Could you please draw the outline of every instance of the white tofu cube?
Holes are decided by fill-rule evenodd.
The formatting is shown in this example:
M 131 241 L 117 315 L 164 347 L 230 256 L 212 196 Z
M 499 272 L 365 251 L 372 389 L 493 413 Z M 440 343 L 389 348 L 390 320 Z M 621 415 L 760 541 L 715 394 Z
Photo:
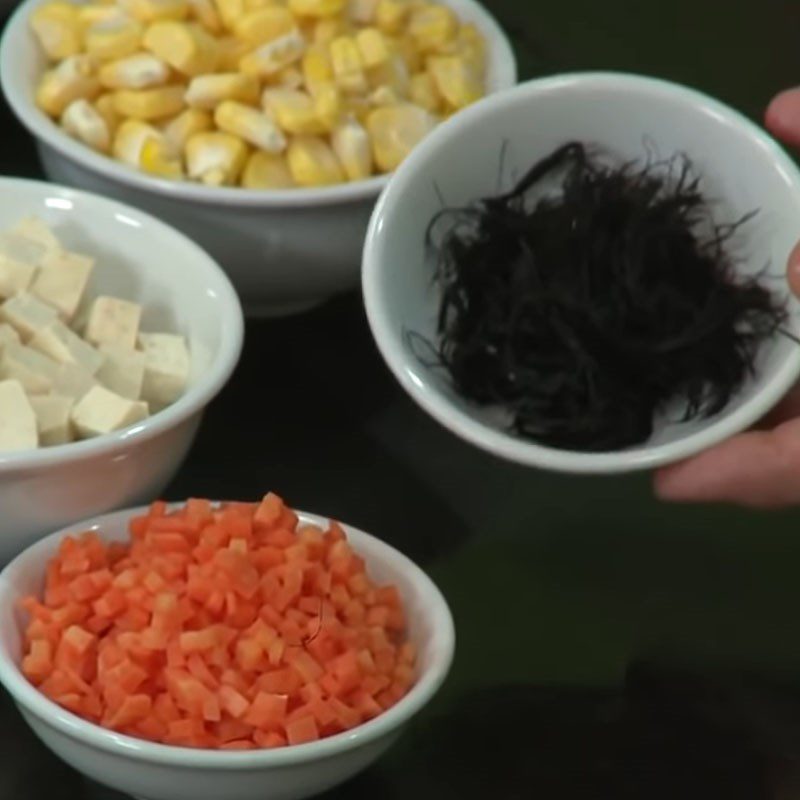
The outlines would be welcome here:
M 6 254 L 0 252 L 0 298 L 7 298 L 27 290 L 30 286 L 36 271 L 35 266 L 17 261 Z
M 89 438 L 110 433 L 127 427 L 146 418 L 149 412 L 147 403 L 126 399 L 100 386 L 95 386 L 72 408 L 71 419 L 78 436 L 82 438 Z
M 69 321 L 73 318 L 79 306 L 94 266 L 94 259 L 67 251 L 54 251 L 46 254 L 31 285 L 31 292 L 58 311 L 62 318 Z
M 40 446 L 50 446 L 68 443 L 74 440 L 71 418 L 71 411 L 75 402 L 72 398 L 58 395 L 48 395 L 44 396 L 30 396 L 29 401 L 35 414 L 39 441 Z
M 88 371 L 78 364 L 60 364 L 53 380 L 52 393 L 72 398 L 76 401 L 85 396 L 97 383 L 94 378 Z
M 94 345 L 111 344 L 135 350 L 142 309 L 138 304 L 108 296 L 102 296 L 95 299 L 88 316 L 85 332 L 85 339 Z
M 39 244 L 45 252 L 56 251 L 61 249 L 61 244 L 53 232 L 43 221 L 36 217 L 26 217 L 21 220 L 9 231 L 9 235 L 20 237 Z
M 5 323 L 0 323 L 0 354 L 4 347 L 10 344 L 19 344 L 21 341 L 19 336 L 14 328 Z
M 14 328 L 20 336 L 24 343 L 33 337 L 36 332 L 58 319 L 57 311 L 26 291 L 8 299 L 0 307 L 0 320 L 6 322 Z
M 0 451 L 35 449 L 38 445 L 38 439 L 36 417 L 22 385 L 16 380 L 0 381 Z
M 182 395 L 187 385 L 190 369 L 190 357 L 184 336 L 161 333 L 141 333 L 139 337 L 139 345 L 145 356 L 145 370 L 142 397 L 153 408 L 160 408 L 172 403 Z
M 60 363 L 67 363 L 78 364 L 83 367 L 91 374 L 95 374 L 100 368 L 104 361 L 104 356 L 90 344 L 82 339 L 62 322 L 57 320 L 36 332 L 28 343 L 30 347 L 46 355 Z
M 0 378 L 7 380 L 14 379 L 20 383 L 28 394 L 47 394 L 52 390 L 55 379 L 59 371 L 59 365 L 51 359 L 28 347 L 18 344 L 10 344 L 4 348 L 0 360 Z
M 141 399 L 145 370 L 145 356 L 142 352 L 113 345 L 105 345 L 100 348 L 101 354 L 106 358 L 96 374 L 96 379 L 103 386 L 121 396 L 133 400 Z

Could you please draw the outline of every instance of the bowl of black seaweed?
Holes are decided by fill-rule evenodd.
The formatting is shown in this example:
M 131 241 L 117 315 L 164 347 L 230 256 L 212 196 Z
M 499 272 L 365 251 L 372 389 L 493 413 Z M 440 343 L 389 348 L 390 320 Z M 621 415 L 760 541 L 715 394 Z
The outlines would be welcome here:
M 480 102 L 441 125 L 396 172 L 374 211 L 364 251 L 363 292 L 371 330 L 388 367 L 417 403 L 456 435 L 500 457 L 524 465 L 572 473 L 610 473 L 649 469 L 687 458 L 757 423 L 800 378 L 800 307 L 785 282 L 785 261 L 800 236 L 800 173 L 790 158 L 765 132 L 736 111 L 692 89 L 651 78 L 613 73 L 584 73 L 534 80 Z

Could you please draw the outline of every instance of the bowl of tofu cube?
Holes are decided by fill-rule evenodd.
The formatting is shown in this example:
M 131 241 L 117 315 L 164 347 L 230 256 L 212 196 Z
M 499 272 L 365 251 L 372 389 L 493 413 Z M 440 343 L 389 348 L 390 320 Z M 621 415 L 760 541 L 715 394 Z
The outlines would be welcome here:
M 88 193 L 38 182 L 2 177 L 0 181 L 0 510 L 0 564 L 39 537 L 91 515 L 150 500 L 161 493 L 181 465 L 195 437 L 206 406 L 226 384 L 239 359 L 243 337 L 243 316 L 240 302 L 227 276 L 209 255 L 183 235 L 145 213 Z
M 477 0 L 184 0 L 90 0 L 82 4 L 48 0 L 26 0 L 9 22 L 0 47 L 0 83 L 14 114 L 35 137 L 44 169 L 50 180 L 103 194 L 142 208 L 177 227 L 205 248 L 228 272 L 250 317 L 296 313 L 358 286 L 363 244 L 371 211 L 390 174 L 439 122 L 491 93 L 512 87 L 517 79 L 515 59 L 506 35 Z

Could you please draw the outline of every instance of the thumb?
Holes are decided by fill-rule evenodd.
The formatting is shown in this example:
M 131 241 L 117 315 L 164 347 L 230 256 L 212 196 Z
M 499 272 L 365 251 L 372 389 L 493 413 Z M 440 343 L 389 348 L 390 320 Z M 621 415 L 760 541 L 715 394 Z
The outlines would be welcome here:
M 776 96 L 770 104 L 766 112 L 766 126 L 774 135 L 790 145 L 800 148 L 800 88 L 794 88 L 783 92 Z

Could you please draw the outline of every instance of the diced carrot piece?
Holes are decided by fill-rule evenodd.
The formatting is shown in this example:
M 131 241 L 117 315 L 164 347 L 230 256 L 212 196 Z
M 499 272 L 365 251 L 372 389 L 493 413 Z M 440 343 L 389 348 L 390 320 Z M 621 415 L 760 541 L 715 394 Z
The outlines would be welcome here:
M 282 669 L 264 673 L 256 679 L 256 684 L 260 691 L 275 694 L 284 694 L 289 695 L 299 690 L 302 684 L 296 673 L 290 669 Z
M 236 719 L 243 717 L 250 707 L 250 701 L 234 688 L 224 684 L 219 687 L 218 694 L 221 708 Z
M 287 746 L 288 743 L 286 738 L 282 733 L 275 731 L 271 731 L 263 732 L 257 729 L 253 734 L 253 740 L 258 746 L 267 749 Z
M 230 719 L 224 718 L 215 724 L 214 729 L 214 734 L 220 742 L 225 742 L 248 738 L 252 736 L 255 730 L 252 726 L 245 723 L 238 719 Z
M 80 714 L 82 709 L 82 699 L 80 695 L 75 693 L 67 693 L 53 698 L 55 702 L 76 714 Z
M 260 528 L 271 528 L 281 519 L 283 511 L 285 507 L 283 502 L 278 496 L 273 493 L 268 493 L 262 500 L 255 512 L 253 519 L 254 524 Z
M 135 694 L 127 697 L 111 717 L 104 719 L 103 724 L 109 727 L 117 729 L 131 726 L 145 719 L 150 713 L 152 706 L 151 698 L 145 694 Z
M 349 699 L 349 704 L 358 711 L 363 719 L 371 719 L 378 716 L 382 712 L 382 708 L 375 700 L 371 694 L 363 690 L 354 691 Z
M 289 664 L 298 674 L 301 678 L 304 684 L 316 682 L 326 673 L 323 667 L 308 653 L 302 649 L 295 649 L 287 652 L 286 659 Z
M 278 694 L 261 691 L 257 693 L 243 719 L 248 724 L 260 729 L 267 729 L 276 727 L 282 723 L 286 715 L 288 696 L 284 694 Z
M 313 716 L 309 715 L 292 721 L 287 723 L 285 727 L 287 738 L 289 744 L 296 745 L 311 742 L 319 739 L 319 733 L 316 722 Z
M 256 641 L 249 639 L 240 639 L 236 645 L 236 652 L 235 656 L 236 662 L 243 671 L 252 671 L 258 668 L 262 664 L 264 652 L 261 647 Z

